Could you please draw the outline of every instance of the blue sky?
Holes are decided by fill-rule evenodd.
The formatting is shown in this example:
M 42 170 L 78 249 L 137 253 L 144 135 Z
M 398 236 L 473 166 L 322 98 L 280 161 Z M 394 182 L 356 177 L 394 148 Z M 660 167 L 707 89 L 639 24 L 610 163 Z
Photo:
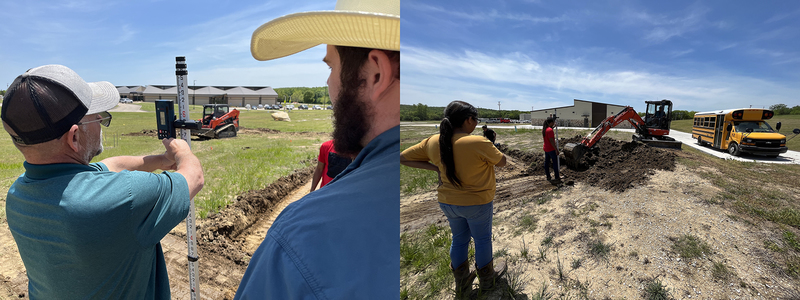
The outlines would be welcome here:
M 265 22 L 286 14 L 306 11 L 334 9 L 336 1 L 142 1 L 89 0 L 49 1 L 32 0 L 28 1 L 0 0 L 0 83 L 3 89 L 27 69 L 46 64 L 63 64 L 73 69 L 86 81 L 109 81 L 116 85 L 145 85 L 152 84 L 175 85 L 175 56 L 186 56 L 190 82 L 199 85 L 251 85 L 280 87 L 303 86 L 325 86 L 329 71 L 322 59 L 325 54 L 325 46 L 319 46 L 292 56 L 265 62 L 257 61 L 249 54 L 250 39 L 254 30 Z
M 632 106 L 643 112 L 646 100 L 671 99 L 676 109 L 701 111 L 777 104 L 800 105 L 800 1 L 560 1 L 534 0 L 509 1 L 402 0 L 401 21 L 402 82 L 401 103 L 443 106 L 453 100 L 464 100 L 477 106 L 497 109 L 499 100 L 503 109 L 530 110 L 572 105 L 574 99 L 578 99 Z

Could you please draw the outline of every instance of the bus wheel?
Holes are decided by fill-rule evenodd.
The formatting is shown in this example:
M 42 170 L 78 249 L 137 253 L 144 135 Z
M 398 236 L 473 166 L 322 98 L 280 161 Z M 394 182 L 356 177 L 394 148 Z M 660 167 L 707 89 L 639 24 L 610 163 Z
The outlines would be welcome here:
M 740 152 L 740 150 L 738 144 L 734 142 L 733 142 L 729 145 L 728 150 L 729 154 L 733 156 L 739 156 Z
M 699 135 L 697 138 L 697 144 L 701 146 L 703 146 L 704 145 L 702 139 L 701 135 L 700 137 Z

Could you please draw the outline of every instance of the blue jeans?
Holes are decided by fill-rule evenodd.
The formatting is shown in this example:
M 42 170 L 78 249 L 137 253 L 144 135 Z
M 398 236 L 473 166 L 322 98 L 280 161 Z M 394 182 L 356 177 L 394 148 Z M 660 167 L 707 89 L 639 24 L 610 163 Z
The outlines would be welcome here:
M 545 173 L 548 180 L 550 179 L 550 170 L 551 163 L 555 174 L 555 178 L 560 178 L 559 173 L 557 161 L 558 161 L 558 156 L 555 151 L 551 151 L 549 152 L 545 152 L 545 164 L 544 162 Z
M 484 205 L 462 206 L 439 203 L 441 208 L 449 222 L 452 233 L 452 242 L 450 250 L 451 263 L 453 267 L 457 267 L 468 260 L 468 250 L 470 238 L 475 239 L 475 261 L 478 268 L 482 267 L 489 263 L 492 259 L 492 225 L 493 201 Z

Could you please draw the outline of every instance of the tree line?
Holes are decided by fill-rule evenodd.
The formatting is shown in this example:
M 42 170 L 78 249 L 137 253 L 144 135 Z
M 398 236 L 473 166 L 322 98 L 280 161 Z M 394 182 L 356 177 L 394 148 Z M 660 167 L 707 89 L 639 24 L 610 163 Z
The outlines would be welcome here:
M 800 105 L 796 105 L 792 107 L 791 108 L 784 104 L 776 104 L 769 107 L 769 109 L 773 111 L 775 115 L 800 115 Z
M 769 109 L 773 111 L 775 115 L 800 115 L 800 105 L 796 105 L 792 107 L 788 107 L 787 105 L 783 104 L 776 104 L 769 106 Z M 693 119 L 697 111 L 675 110 L 672 113 L 673 120 Z
M 278 102 L 284 102 L 286 101 L 291 102 L 329 105 L 331 102 L 328 93 L 328 87 L 288 87 L 286 88 L 274 88 L 274 89 L 278 95 Z
M 400 109 L 401 121 L 442 121 L 445 107 L 428 106 L 424 104 L 420 103 L 412 105 L 401 104 Z M 498 118 L 519 119 L 519 115 L 526 112 L 515 110 L 497 110 L 482 108 L 478 108 L 478 114 L 480 118 Z

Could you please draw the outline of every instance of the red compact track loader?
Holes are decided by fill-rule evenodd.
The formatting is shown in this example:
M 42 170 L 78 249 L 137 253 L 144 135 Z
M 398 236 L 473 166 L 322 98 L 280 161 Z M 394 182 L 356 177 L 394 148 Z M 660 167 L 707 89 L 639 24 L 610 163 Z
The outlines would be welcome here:
M 196 122 L 201 123 L 201 129 L 192 129 L 190 134 L 203 138 L 210 139 L 234 137 L 236 136 L 239 128 L 239 111 L 235 109 L 229 110 L 229 104 L 205 104 L 203 108 L 203 115 L 202 119 Z

